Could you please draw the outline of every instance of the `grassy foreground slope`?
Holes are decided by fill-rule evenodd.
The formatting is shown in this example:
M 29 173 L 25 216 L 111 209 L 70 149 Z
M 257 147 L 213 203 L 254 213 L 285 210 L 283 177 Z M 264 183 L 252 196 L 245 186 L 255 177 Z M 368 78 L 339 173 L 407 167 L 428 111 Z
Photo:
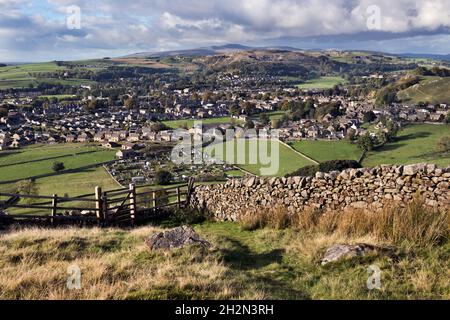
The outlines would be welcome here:
M 404 128 L 399 134 L 395 142 L 390 143 L 373 151 L 368 153 L 367 156 L 363 162 L 363 166 L 371 167 L 383 164 L 394 164 L 399 165 L 420 163 L 425 162 L 434 163 L 438 165 L 445 166 L 450 165 L 450 155 L 444 155 L 436 152 L 436 145 L 440 138 L 444 136 L 450 136 L 450 125 L 440 125 L 422 124 L 420 125 L 410 125 Z
M 158 227 L 144 227 L 130 231 L 114 229 L 66 229 L 57 230 L 32 229 L 0 233 L 0 299 L 253 299 L 257 300 L 266 299 L 450 299 L 448 283 L 449 243 L 439 247 L 420 249 L 404 246 L 400 249 L 402 253 L 396 261 L 385 256 L 371 256 L 358 261 L 349 261 L 322 267 L 319 261 L 325 249 L 332 244 L 365 242 L 373 243 L 374 239 L 368 237 L 350 238 L 334 235 L 310 235 L 292 230 L 273 230 L 265 229 L 252 232 L 244 231 L 236 223 L 203 223 L 195 227 L 201 236 L 214 244 L 214 249 L 206 250 L 196 247 L 189 247 L 168 252 L 149 252 L 144 243 L 145 238 L 162 229 Z M 66 286 L 68 266 L 78 265 L 82 273 L 81 290 L 68 290 Z M 382 271 L 381 290 L 367 290 L 368 265 L 377 265 Z

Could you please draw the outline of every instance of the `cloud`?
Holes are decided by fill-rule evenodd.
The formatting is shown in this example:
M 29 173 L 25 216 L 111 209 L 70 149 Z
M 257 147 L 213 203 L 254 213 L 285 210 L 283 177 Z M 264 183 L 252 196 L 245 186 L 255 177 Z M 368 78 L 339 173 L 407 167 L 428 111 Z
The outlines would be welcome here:
M 287 45 L 295 43 L 314 43 L 314 39 L 326 39 L 330 42 L 346 37 L 346 46 L 360 47 L 362 43 L 382 43 L 386 46 L 385 50 L 400 50 L 391 39 L 410 39 L 414 46 L 414 50 L 418 50 L 415 39 L 423 41 L 423 51 L 446 52 L 446 41 L 437 41 L 440 35 L 446 40 L 450 29 L 450 1 L 446 0 L 274 0 L 147 0 L 137 0 L 130 2 L 119 0 L 0 0 L 0 43 L 3 49 L 0 54 L 0 60 L 16 58 L 27 59 L 45 58 L 49 54 L 48 59 L 63 58 L 75 55 L 103 54 L 112 55 L 126 52 L 182 48 L 221 43 L 238 42 L 249 44 L 269 44 L 273 41 Z M 80 6 L 82 14 L 82 30 L 70 30 L 66 28 L 66 8 L 73 5 Z M 375 17 L 367 9 L 375 5 L 379 8 L 379 30 L 370 30 L 367 19 Z M 407 46 L 403 51 L 410 51 Z

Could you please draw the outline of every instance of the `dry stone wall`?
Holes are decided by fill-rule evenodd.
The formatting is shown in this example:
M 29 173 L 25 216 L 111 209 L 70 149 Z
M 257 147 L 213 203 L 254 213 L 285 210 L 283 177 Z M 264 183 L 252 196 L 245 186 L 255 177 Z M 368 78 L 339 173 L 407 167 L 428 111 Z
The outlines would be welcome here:
M 380 166 L 375 168 L 349 169 L 342 172 L 317 173 L 315 177 L 265 178 L 254 177 L 230 180 L 224 184 L 196 187 L 191 198 L 191 206 L 212 213 L 217 220 L 237 220 L 240 214 L 247 208 L 259 207 L 264 208 L 282 205 L 288 208 L 292 212 L 301 210 L 305 207 L 316 207 L 322 209 L 366 208 L 376 210 L 382 208 L 386 202 L 396 201 L 403 204 L 412 200 L 416 194 L 422 195 L 428 206 L 446 209 L 450 209 L 450 167 L 442 168 L 429 164 L 418 164 L 405 166 Z

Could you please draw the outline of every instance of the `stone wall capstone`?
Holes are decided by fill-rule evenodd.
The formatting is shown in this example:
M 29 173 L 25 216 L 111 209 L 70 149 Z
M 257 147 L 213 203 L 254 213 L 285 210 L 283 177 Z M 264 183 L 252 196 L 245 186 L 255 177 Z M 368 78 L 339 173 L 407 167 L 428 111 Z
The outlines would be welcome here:
M 317 173 L 315 177 L 263 178 L 254 177 L 242 179 L 234 179 L 222 184 L 206 186 L 196 186 L 191 197 L 191 206 L 197 209 L 210 212 L 218 221 L 236 221 L 241 213 L 247 208 L 264 208 L 283 205 L 291 212 L 299 211 L 306 207 L 312 207 L 335 210 L 350 208 L 356 208 L 376 210 L 383 208 L 386 202 L 394 201 L 404 204 L 412 200 L 419 193 L 425 200 L 426 206 L 449 209 L 450 205 L 450 167 L 440 168 L 432 164 L 416 164 L 404 166 L 381 166 L 374 168 L 350 169 L 341 172 Z

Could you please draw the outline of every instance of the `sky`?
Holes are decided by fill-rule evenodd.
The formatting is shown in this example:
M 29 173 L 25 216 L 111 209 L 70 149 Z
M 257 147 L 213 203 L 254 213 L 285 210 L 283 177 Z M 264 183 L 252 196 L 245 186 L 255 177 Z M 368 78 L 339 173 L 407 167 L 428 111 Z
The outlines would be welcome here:
M 316 49 L 369 50 L 398 53 L 450 54 L 450 0 L 202 0 L 136 0 L 132 1 L 112 0 L 0 0 L 0 62 L 29 62 L 59 60 L 78 60 L 90 58 L 114 57 L 138 52 L 176 50 L 234 43 L 253 46 L 288 46 L 304 49 Z

